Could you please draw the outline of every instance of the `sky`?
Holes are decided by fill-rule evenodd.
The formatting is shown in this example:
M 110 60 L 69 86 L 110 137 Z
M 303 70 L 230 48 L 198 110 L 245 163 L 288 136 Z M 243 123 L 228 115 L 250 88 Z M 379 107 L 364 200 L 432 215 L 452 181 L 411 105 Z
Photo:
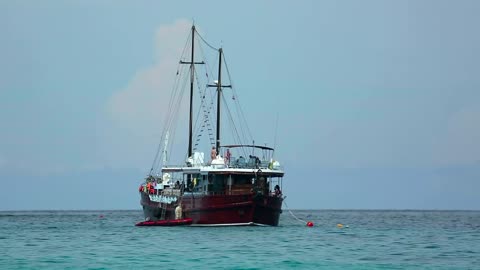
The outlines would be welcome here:
M 219 1 L 18 1 L 0 0 L 0 210 L 140 209 L 137 187 L 150 168 L 161 136 L 163 118 L 180 56 L 193 20 L 202 35 L 212 44 L 223 47 L 239 98 L 256 142 L 276 144 L 276 157 L 285 168 L 283 190 L 289 208 L 300 209 L 453 209 L 480 210 L 480 52 L 479 17 L 480 5 L 479 1 L 352 1 L 246 1 L 226 3 Z M 177 132 L 180 140 L 188 133 L 185 126 Z M 178 145 L 178 151 L 186 151 L 186 145 Z

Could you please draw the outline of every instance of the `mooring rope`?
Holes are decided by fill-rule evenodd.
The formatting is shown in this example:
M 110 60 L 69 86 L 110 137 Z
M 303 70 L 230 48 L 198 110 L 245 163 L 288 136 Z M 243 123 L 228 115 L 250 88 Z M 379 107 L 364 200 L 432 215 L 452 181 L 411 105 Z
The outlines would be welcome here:
M 307 221 L 301 219 L 294 215 L 292 211 L 289 208 L 286 202 L 286 199 L 284 199 L 283 202 L 284 203 L 286 208 L 293 217 L 297 220 L 303 223 L 307 223 Z

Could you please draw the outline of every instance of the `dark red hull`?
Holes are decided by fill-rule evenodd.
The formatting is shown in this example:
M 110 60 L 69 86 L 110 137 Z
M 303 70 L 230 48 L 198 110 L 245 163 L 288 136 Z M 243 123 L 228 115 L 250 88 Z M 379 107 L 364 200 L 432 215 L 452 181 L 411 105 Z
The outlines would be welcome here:
M 192 224 L 193 220 L 190 218 L 184 218 L 186 219 L 170 220 L 163 220 L 149 221 L 145 221 L 137 223 L 135 226 L 175 226 L 188 225 Z
M 185 195 L 177 200 L 182 201 L 183 215 L 184 218 L 191 218 L 194 225 L 212 226 L 245 225 L 262 225 L 277 226 L 279 221 L 283 199 L 279 197 L 249 194 L 241 195 L 215 195 L 199 196 Z M 175 219 L 174 211 L 176 206 L 175 203 L 171 204 L 161 204 L 151 201 L 148 194 L 141 192 L 141 203 L 144 211 L 145 217 L 151 220 Z

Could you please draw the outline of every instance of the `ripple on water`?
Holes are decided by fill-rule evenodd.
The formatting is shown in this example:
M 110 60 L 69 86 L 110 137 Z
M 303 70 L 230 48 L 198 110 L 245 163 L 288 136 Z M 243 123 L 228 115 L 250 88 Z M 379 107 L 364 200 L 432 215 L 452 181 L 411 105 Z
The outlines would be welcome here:
M 154 268 L 161 265 L 167 268 L 187 269 L 191 268 L 232 269 L 280 269 L 284 268 L 307 269 L 379 269 L 409 269 L 427 265 L 433 269 L 476 269 L 480 263 L 480 234 L 473 224 L 480 224 L 480 212 L 401 211 L 321 211 L 302 210 L 294 213 L 301 218 L 307 217 L 317 225 L 311 229 L 299 223 L 289 215 L 282 214 L 280 227 L 195 228 L 191 227 L 171 228 L 137 228 L 132 225 L 143 218 L 141 211 L 63 212 L 18 212 L 0 220 L 0 269 L 28 268 L 33 269 L 79 269 L 94 268 L 139 269 Z M 335 226 L 340 222 L 351 226 L 347 229 L 340 229 Z M 100 213 L 105 218 L 99 219 Z M 18 233 L 20 227 L 23 233 Z

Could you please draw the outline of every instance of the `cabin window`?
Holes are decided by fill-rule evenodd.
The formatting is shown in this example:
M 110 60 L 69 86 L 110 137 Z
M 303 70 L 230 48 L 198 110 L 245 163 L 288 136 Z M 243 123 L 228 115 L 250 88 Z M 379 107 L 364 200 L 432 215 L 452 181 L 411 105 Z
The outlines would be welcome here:
M 198 191 L 196 192 L 203 190 L 202 184 L 203 183 L 202 179 L 203 179 L 201 175 L 199 174 L 188 174 L 187 177 L 187 185 L 186 189 L 189 191 Z M 201 189 L 198 188 L 202 187 Z
M 233 178 L 233 184 L 236 185 L 241 185 L 252 184 L 252 178 L 254 178 L 254 176 L 250 175 L 235 175 L 231 178 Z
M 225 189 L 226 180 L 226 176 L 224 175 L 209 175 L 208 187 L 208 191 L 213 193 L 218 194 L 224 193 Z

